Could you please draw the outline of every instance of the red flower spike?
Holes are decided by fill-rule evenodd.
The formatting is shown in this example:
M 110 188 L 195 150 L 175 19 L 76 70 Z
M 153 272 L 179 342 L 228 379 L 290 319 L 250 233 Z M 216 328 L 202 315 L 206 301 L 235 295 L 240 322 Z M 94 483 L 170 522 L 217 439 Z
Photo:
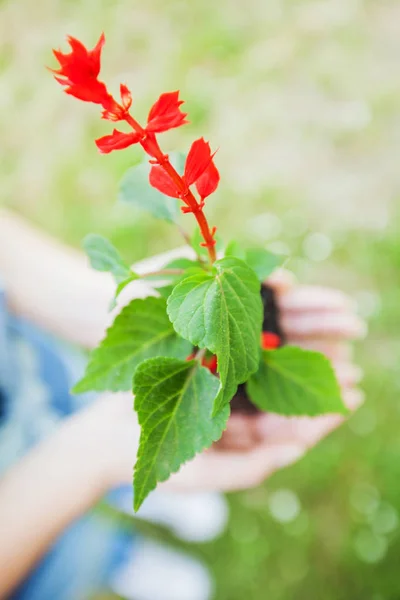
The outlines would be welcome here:
M 197 181 L 203 174 L 208 167 L 212 159 L 210 147 L 208 142 L 205 142 L 204 138 L 200 138 L 193 143 L 189 151 L 185 165 L 184 178 L 188 187 Z
M 212 159 L 210 164 L 201 176 L 197 179 L 196 183 L 196 187 L 199 194 L 202 199 L 203 200 L 214 192 L 217 188 L 220 180 L 220 176 L 218 171 Z
M 115 150 L 123 149 L 128 147 L 140 141 L 140 135 L 135 132 L 133 133 L 125 133 L 114 129 L 112 135 L 108 135 L 98 139 L 95 142 L 101 153 L 107 154 Z
M 85 47 L 80 41 L 70 36 L 67 39 L 72 51 L 68 54 L 64 54 L 57 50 L 53 50 L 54 55 L 60 64 L 60 70 L 49 69 L 55 74 L 55 78 L 61 85 L 66 86 L 66 93 L 85 101 L 103 104 L 105 108 L 109 108 L 111 97 L 108 93 L 105 85 L 97 79 L 100 69 L 100 65 L 101 51 L 105 42 L 104 34 L 102 34 L 93 50 L 89 51 Z
M 180 194 L 170 176 L 165 172 L 163 168 L 157 165 L 152 167 L 149 177 L 149 181 L 151 185 L 163 194 L 175 198 L 179 198 Z
M 263 349 L 270 350 L 278 348 L 281 344 L 281 340 L 280 336 L 272 332 L 262 332 L 261 337 L 261 344 Z
M 169 196 L 181 198 L 187 206 L 182 207 L 183 212 L 193 213 L 199 225 L 204 242 L 203 246 L 207 247 L 211 264 L 216 260 L 214 230 L 210 229 L 208 222 L 203 212 L 205 198 L 215 190 L 219 181 L 219 175 L 215 165 L 211 164 L 213 157 L 208 143 L 202 138 L 193 142 L 186 160 L 184 176 L 174 175 L 172 180 L 159 170 L 159 166 L 166 168 L 167 174 L 172 166 L 167 156 L 162 153 L 156 138 L 156 134 L 185 124 L 187 114 L 182 112 L 180 108 L 183 103 L 179 98 L 179 91 L 161 94 L 150 110 L 146 127 L 143 127 L 128 113 L 133 101 L 130 91 L 123 83 L 120 87 L 121 99 L 118 103 L 108 91 L 106 85 L 98 79 L 101 65 L 101 54 L 105 41 L 105 37 L 103 33 L 94 48 L 89 51 L 78 39 L 71 37 L 67 38 L 71 51 L 65 54 L 58 50 L 52 50 L 59 64 L 60 69 L 51 69 L 56 80 L 65 88 L 65 92 L 84 101 L 99 104 L 103 107 L 102 118 L 112 121 L 125 120 L 133 129 L 133 133 L 124 133 L 114 129 L 113 133 L 95 141 L 101 153 L 105 153 L 124 148 L 139 142 L 144 151 L 153 159 L 156 164 L 150 175 L 150 181 L 153 186 Z M 201 196 L 198 202 L 189 188 L 196 182 Z
M 147 132 L 159 133 L 189 123 L 186 119 L 187 113 L 181 112 L 180 107 L 183 103 L 183 101 L 179 100 L 179 91 L 176 91 L 162 94 L 152 107 L 149 113 L 146 129 Z

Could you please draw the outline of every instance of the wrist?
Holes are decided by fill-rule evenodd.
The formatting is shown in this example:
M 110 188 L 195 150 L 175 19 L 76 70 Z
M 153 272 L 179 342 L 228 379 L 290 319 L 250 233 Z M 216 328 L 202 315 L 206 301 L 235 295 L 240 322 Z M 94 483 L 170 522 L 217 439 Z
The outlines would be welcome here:
M 74 450 L 81 459 L 88 472 L 88 479 L 100 496 L 113 487 L 127 483 L 131 484 L 134 463 L 139 441 L 140 431 L 137 421 L 136 415 L 132 409 L 133 398 L 131 393 L 108 393 L 101 396 L 89 407 L 78 414 L 71 421 L 71 426 L 74 430 L 72 437 L 74 441 Z
M 77 485 L 82 499 L 86 498 L 88 504 L 92 504 L 108 491 L 109 475 L 109 467 L 107 459 L 103 429 L 96 420 L 94 412 L 94 405 L 84 409 L 65 422 L 59 432 L 52 441 L 52 451 L 60 457 L 60 464 L 67 465 Z

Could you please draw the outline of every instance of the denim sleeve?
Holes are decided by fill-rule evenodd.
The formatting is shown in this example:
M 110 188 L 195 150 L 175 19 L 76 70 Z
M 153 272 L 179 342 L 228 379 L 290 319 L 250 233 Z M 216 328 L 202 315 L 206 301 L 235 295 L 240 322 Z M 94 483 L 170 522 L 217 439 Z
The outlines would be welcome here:
M 0 427 L 6 416 L 7 408 L 7 399 L 9 395 L 8 369 L 7 362 L 6 330 L 5 295 L 0 285 Z
M 30 323 L 7 314 L 4 297 L 0 306 L 0 369 L 1 409 L 0 432 L 0 473 L 18 459 L 32 447 L 55 430 L 63 419 L 83 407 L 94 398 L 91 394 L 78 397 L 74 397 L 70 392 L 72 385 L 82 374 L 85 363 L 85 357 L 83 353 L 55 339 Z
M 0 291 L 0 474 L 15 463 L 32 447 L 56 429 L 63 419 L 83 407 L 95 397 L 91 394 L 75 397 L 70 392 L 70 388 L 82 374 L 86 360 L 85 355 L 75 348 L 63 343 L 26 321 L 13 317 L 7 313 L 4 293 Z M 10 598 L 14 600 L 84 600 L 105 585 L 113 569 L 121 563 L 125 552 L 129 552 L 133 544 L 132 536 L 121 530 L 116 524 L 105 517 L 90 513 L 69 527 L 56 541 L 42 560 Z

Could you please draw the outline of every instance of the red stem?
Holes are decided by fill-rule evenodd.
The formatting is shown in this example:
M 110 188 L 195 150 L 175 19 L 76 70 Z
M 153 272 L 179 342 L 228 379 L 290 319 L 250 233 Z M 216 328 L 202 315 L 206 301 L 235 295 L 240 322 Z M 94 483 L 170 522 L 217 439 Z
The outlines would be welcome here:
M 157 164 L 161 166 L 168 174 L 178 189 L 182 200 L 191 210 L 197 221 L 207 249 L 211 263 L 215 262 L 216 258 L 215 243 L 214 236 L 215 230 L 210 230 L 208 222 L 203 210 L 203 204 L 198 202 L 193 194 L 186 184 L 184 180 L 179 174 L 170 162 L 168 155 L 163 154 L 156 139 L 155 135 L 147 134 L 146 130 L 128 113 L 124 119 L 135 131 L 143 136 L 140 143 L 147 154 L 156 160 Z

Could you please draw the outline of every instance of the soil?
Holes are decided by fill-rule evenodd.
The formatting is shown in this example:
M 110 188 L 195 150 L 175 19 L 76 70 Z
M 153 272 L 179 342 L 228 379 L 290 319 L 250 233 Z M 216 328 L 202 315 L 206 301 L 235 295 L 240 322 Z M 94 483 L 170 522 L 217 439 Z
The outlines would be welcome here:
M 261 289 L 261 293 L 264 309 L 263 331 L 278 334 L 281 340 L 281 345 L 283 345 L 285 341 L 283 333 L 280 324 L 280 319 L 279 310 L 277 305 L 275 292 L 269 285 L 263 285 Z M 238 388 L 237 392 L 231 401 L 231 410 L 234 412 L 248 415 L 260 413 L 260 411 L 250 400 L 246 392 L 246 388 L 245 384 L 241 384 Z

